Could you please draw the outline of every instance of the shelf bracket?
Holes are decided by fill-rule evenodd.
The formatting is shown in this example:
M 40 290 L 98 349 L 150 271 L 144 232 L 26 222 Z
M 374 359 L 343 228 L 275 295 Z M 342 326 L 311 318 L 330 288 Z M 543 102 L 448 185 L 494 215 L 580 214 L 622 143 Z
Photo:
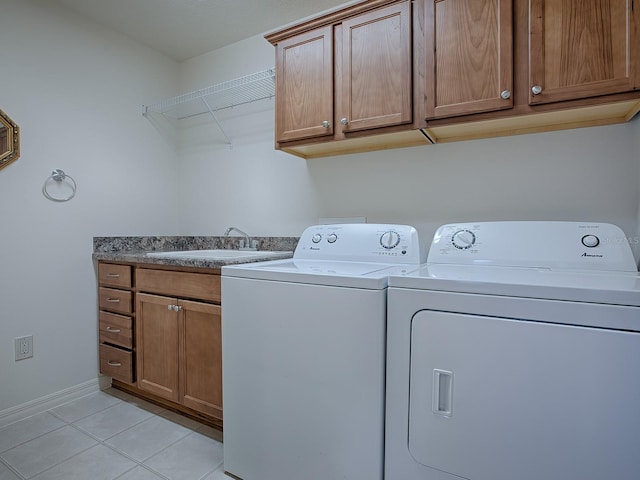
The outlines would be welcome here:
M 220 122 L 215 114 L 214 110 L 211 107 L 204 97 L 201 99 L 207 108 L 209 113 L 218 127 L 220 131 L 226 140 L 226 143 L 231 147 L 233 146 L 232 142 L 230 138 L 226 133 Z

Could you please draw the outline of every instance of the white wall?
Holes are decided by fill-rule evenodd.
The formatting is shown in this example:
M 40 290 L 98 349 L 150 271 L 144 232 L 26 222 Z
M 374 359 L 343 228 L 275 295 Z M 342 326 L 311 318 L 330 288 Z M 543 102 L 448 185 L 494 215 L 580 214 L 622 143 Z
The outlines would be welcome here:
M 40 0 L 0 0 L 0 65 L 0 107 L 21 127 L 21 158 L 0 171 L 0 405 L 1 411 L 97 378 L 96 283 L 91 255 L 93 235 L 177 234 L 177 184 L 173 182 L 177 168 L 174 153 L 150 122 L 141 116 L 141 105 L 175 93 L 178 80 L 178 65 L 172 60 L 62 9 Z M 66 203 L 53 203 L 41 194 L 41 186 L 54 168 L 61 168 L 77 181 L 77 197 Z M 34 335 L 34 359 L 14 361 L 13 338 L 29 334 Z
M 628 124 L 428 146 L 317 159 L 305 161 L 273 150 L 273 112 L 262 118 L 267 139 L 227 150 L 209 144 L 181 151 L 183 227 L 188 233 L 196 233 L 201 226 L 202 212 L 197 206 L 209 205 L 205 229 L 220 232 L 228 225 L 235 224 L 253 234 L 299 234 L 305 226 L 317 222 L 318 217 L 343 217 L 366 216 L 369 222 L 404 222 L 415 225 L 428 242 L 439 224 L 457 221 L 535 219 L 615 222 L 630 236 L 637 233 L 639 196 L 638 120 Z M 260 35 L 223 49 L 190 60 L 183 65 L 181 83 L 185 90 L 200 88 L 274 65 L 274 49 Z M 246 128 L 254 122 L 243 121 Z M 240 142 L 246 141 L 239 130 Z
M 553 219 L 607 221 L 619 224 L 629 235 L 637 235 L 640 218 L 640 120 L 623 125 L 306 160 L 273 150 L 273 103 L 272 99 L 220 113 L 223 124 L 234 143 L 229 149 L 208 117 L 193 119 L 187 128 L 174 130 L 155 118 L 150 121 L 141 116 L 140 105 L 258 71 L 274 65 L 274 49 L 260 35 L 180 64 L 42 0 L 0 0 L 0 44 L 12 46 L 0 50 L 3 73 L 0 77 L 1 107 L 21 126 L 22 157 L 0 172 L 0 411 L 93 380 L 97 375 L 96 277 L 91 259 L 92 236 L 127 235 L 221 234 L 231 224 L 256 235 L 297 235 L 321 216 L 366 216 L 370 222 L 403 222 L 415 224 L 427 240 L 437 225 L 449 221 L 508 219 Z M 71 202 L 58 204 L 45 200 L 39 189 L 53 168 L 62 168 L 78 181 L 78 194 Z M 13 338 L 28 334 L 35 335 L 35 357 L 18 363 L 13 360 Z
M 631 131 L 635 139 L 635 161 L 638 166 L 638 190 L 640 190 L 640 115 L 637 115 L 631 122 L 631 123 L 635 129 Z M 640 202 L 639 198 L 637 224 L 637 231 L 632 240 L 632 244 L 636 255 L 636 259 L 640 259 Z M 640 265 L 640 261 L 637 263 Z

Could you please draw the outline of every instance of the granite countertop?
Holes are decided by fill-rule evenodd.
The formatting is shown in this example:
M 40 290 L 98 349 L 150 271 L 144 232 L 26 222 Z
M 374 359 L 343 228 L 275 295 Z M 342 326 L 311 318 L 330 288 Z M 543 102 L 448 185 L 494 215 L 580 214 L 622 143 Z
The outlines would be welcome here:
M 154 236 L 156 237 L 93 237 L 93 260 L 184 267 L 209 268 L 220 268 L 227 265 L 291 258 L 299 237 L 251 237 L 258 241 L 258 251 L 270 251 L 263 256 L 257 255 L 253 250 L 249 256 L 221 259 L 191 258 L 175 257 L 150 257 L 146 253 L 191 250 L 224 249 L 239 250 L 241 237 Z

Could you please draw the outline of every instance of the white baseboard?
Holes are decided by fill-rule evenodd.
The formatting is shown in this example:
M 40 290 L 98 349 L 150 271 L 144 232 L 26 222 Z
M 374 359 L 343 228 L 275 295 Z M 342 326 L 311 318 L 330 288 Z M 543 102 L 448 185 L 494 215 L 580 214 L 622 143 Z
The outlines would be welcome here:
M 101 377 L 86 382 L 39 398 L 4 410 L 0 410 L 0 428 L 15 422 L 51 409 L 106 388 L 110 385 L 111 377 Z

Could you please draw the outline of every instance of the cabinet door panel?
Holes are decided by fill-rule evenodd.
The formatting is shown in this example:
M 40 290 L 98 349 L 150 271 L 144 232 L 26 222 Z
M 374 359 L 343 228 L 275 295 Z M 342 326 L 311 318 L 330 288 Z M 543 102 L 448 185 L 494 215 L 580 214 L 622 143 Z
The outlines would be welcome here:
M 536 104 L 589 97 L 633 90 L 636 58 L 638 52 L 632 25 L 632 0 L 530 0 L 530 87 L 539 86 L 542 91 L 538 94 L 529 91 L 530 104 Z
M 276 141 L 285 141 L 333 135 L 333 33 L 331 25 L 281 41 L 276 48 L 276 93 L 278 101 L 276 120 Z
M 425 14 L 426 35 L 427 39 L 426 54 L 427 67 L 426 106 L 427 118 L 438 118 L 511 108 L 513 104 L 513 39 L 512 0 L 428 0 Z
M 168 309 L 168 305 L 177 305 L 177 300 L 173 298 L 144 294 L 137 294 L 136 326 L 137 366 L 138 387 L 157 395 L 175 401 L 179 400 L 178 368 L 179 354 L 179 316 L 174 310 Z
M 182 381 L 183 405 L 203 413 L 222 418 L 222 366 L 221 343 L 221 307 L 202 303 L 180 300 L 179 304 L 182 308 L 184 330 L 183 341 Z
M 402 2 L 348 19 L 342 23 L 342 104 L 341 115 L 348 123 L 340 128 L 345 132 L 368 129 L 412 122 L 411 35 L 410 2 Z

